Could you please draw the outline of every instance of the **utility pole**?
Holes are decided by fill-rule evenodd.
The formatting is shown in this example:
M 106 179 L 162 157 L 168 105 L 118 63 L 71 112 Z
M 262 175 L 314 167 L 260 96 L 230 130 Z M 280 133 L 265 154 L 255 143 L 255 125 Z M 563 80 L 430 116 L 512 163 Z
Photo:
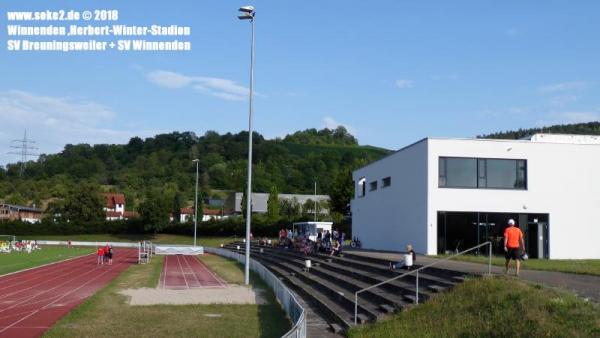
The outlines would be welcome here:
M 25 129 L 23 139 L 17 140 L 12 140 L 13 145 L 10 146 L 10 148 L 19 149 L 7 153 L 10 154 L 21 155 L 20 172 L 20 177 L 23 177 L 24 171 L 28 156 L 38 156 L 38 154 L 30 153 L 30 150 L 35 150 L 40 149 L 31 145 L 36 143 L 35 141 L 27 138 L 27 132 Z

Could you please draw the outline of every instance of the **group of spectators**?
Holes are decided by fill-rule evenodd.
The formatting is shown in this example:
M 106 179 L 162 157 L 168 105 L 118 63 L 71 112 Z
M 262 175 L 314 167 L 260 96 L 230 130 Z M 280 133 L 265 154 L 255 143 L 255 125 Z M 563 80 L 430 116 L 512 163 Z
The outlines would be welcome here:
M 0 253 L 9 253 L 13 251 L 22 252 L 26 252 L 29 254 L 34 250 L 40 250 L 41 248 L 36 241 L 25 241 L 19 240 L 17 241 L 0 241 Z
M 112 265 L 113 257 L 113 250 L 112 246 L 108 243 L 103 247 L 99 247 L 97 250 L 97 265 L 102 265 L 105 263 L 109 265 Z
M 317 232 L 316 241 L 311 240 L 306 234 L 300 233 L 300 234 L 296 231 L 292 232 L 292 230 L 282 228 L 279 232 L 279 240 L 278 242 L 280 247 L 293 248 L 306 254 L 313 252 L 320 252 L 338 256 L 341 251 L 345 236 L 345 233 L 337 230 L 337 229 L 331 232 L 328 230 Z

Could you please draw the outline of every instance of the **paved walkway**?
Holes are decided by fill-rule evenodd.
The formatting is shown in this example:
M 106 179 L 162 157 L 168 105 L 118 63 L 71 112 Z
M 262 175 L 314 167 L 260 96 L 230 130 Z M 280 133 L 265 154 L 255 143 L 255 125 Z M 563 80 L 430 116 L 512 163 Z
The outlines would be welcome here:
M 600 276 L 585 275 L 557 272 L 533 270 L 521 270 L 519 278 L 525 280 L 542 284 L 548 286 L 561 288 L 569 290 L 582 297 L 596 303 L 600 303 Z M 437 267 L 452 270 L 474 274 L 480 274 L 487 273 L 488 266 L 483 264 L 452 260 L 438 263 Z M 397 261 L 401 259 L 401 254 L 392 252 L 358 251 L 360 250 L 346 250 L 347 252 L 360 255 L 388 260 Z M 441 260 L 431 257 L 418 255 L 415 262 L 420 265 L 425 265 Z M 505 267 L 492 266 L 492 274 L 503 274 Z M 514 273 L 514 262 L 510 273 Z

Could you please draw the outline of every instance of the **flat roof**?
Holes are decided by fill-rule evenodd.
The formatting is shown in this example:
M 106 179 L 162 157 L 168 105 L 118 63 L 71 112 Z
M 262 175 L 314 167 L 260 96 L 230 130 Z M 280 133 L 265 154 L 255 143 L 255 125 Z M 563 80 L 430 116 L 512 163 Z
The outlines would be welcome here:
M 399 149 L 381 158 L 356 169 L 353 172 L 360 170 L 394 155 L 400 152 L 418 144 L 424 141 L 431 140 L 467 141 L 500 142 L 527 143 L 527 144 L 538 143 L 563 144 L 578 145 L 600 145 L 600 135 L 567 134 L 558 134 L 536 133 L 521 139 L 506 139 L 484 138 L 469 138 L 447 137 L 426 137 Z

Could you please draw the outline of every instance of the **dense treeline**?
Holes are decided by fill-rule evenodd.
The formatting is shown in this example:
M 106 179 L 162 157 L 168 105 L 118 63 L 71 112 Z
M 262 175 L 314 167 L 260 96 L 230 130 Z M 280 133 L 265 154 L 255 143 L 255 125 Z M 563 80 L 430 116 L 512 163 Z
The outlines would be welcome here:
M 192 132 L 174 132 L 143 139 L 135 136 L 125 145 L 89 144 L 66 145 L 63 151 L 57 154 L 47 154 L 27 163 L 24 177 L 19 177 L 19 164 L 9 164 L 4 168 L 0 167 L 0 200 L 17 204 L 35 204 L 39 206 L 45 201 L 64 198 L 73 188 L 85 184 L 100 185 L 102 190 L 122 192 L 127 196 L 127 210 L 135 210 L 148 194 L 157 193 L 167 196 L 181 196 L 184 205 L 193 197 L 195 174 L 195 165 L 191 159 L 199 158 L 200 188 L 203 196 L 223 197 L 223 191 L 242 191 L 246 182 L 247 132 L 220 134 L 212 130 L 199 137 Z M 314 180 L 318 181 L 318 193 L 330 193 L 332 186 L 338 175 L 347 175 L 351 169 L 384 156 L 388 151 L 383 149 L 358 145 L 355 137 L 349 134 L 345 128 L 339 126 L 336 130 L 325 129 L 321 130 L 311 129 L 291 134 L 282 139 L 268 140 L 256 132 L 253 138 L 253 190 L 259 192 L 269 192 L 274 185 L 280 193 L 313 193 Z
M 511 131 L 499 132 L 486 135 L 480 135 L 476 137 L 481 138 L 506 139 L 520 139 L 536 133 L 545 133 L 568 134 L 593 135 L 600 135 L 600 122 L 591 122 L 585 123 L 559 125 L 555 125 L 547 127 L 524 129 L 519 129 L 515 131 Z

